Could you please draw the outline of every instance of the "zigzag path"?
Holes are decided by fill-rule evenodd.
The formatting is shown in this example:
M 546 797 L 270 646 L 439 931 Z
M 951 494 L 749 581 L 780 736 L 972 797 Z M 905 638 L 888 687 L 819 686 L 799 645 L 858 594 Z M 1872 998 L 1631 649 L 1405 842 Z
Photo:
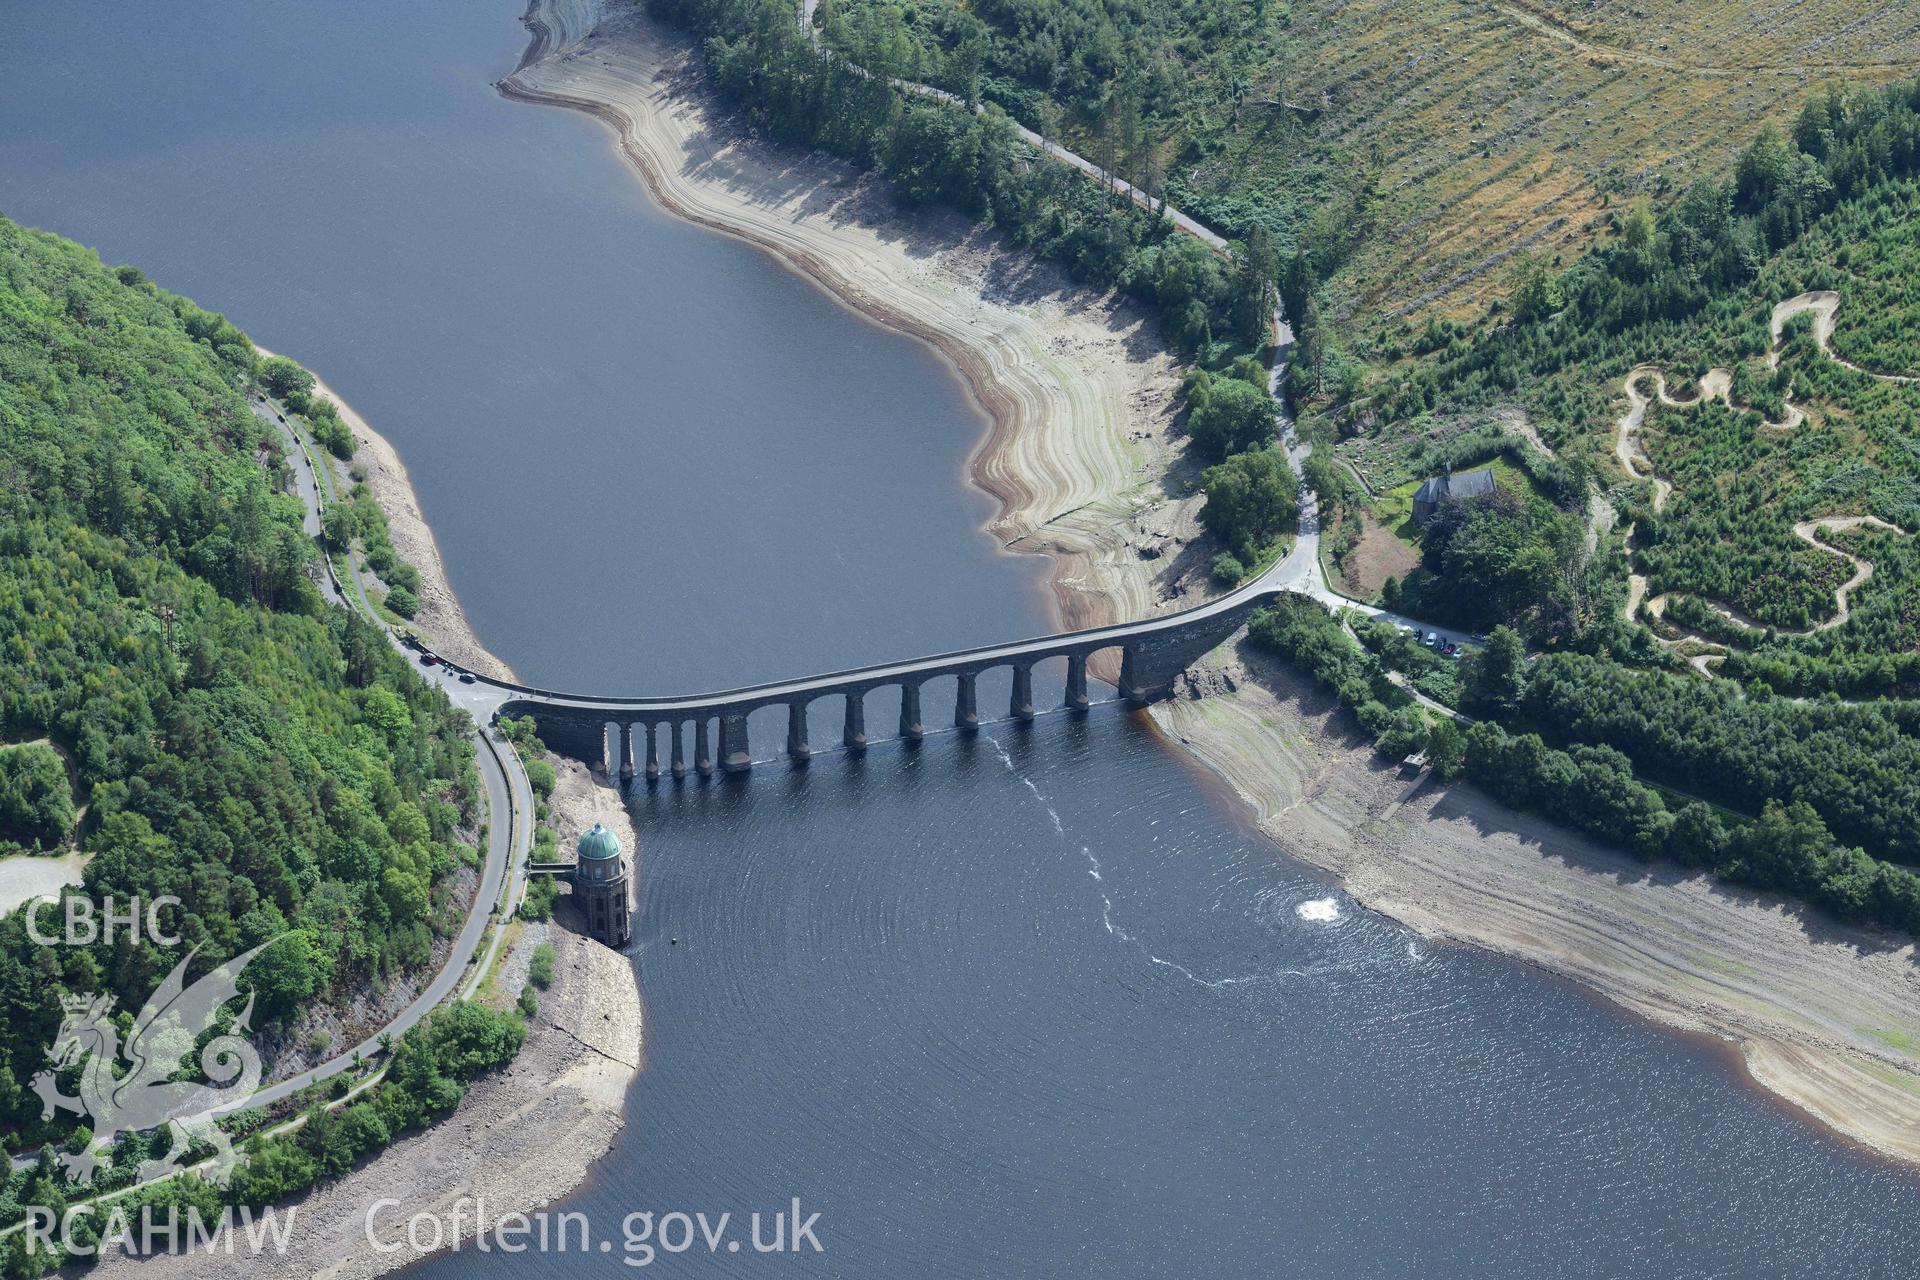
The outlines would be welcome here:
M 1701 377 L 1695 395 L 1683 400 L 1670 396 L 1663 370 L 1653 365 L 1638 365 L 1626 375 L 1623 385 L 1629 408 L 1616 422 L 1615 456 L 1629 477 L 1650 480 L 1654 488 L 1653 511 L 1661 512 L 1674 491 L 1671 483 L 1657 474 L 1639 436 L 1647 410 L 1655 400 L 1667 408 L 1687 409 L 1718 398 L 1734 409 L 1742 408 L 1732 400 L 1733 369 L 1715 367 Z M 1872 515 L 1833 515 L 1797 522 L 1792 533 L 1809 545 L 1848 561 L 1854 573 L 1835 590 L 1835 615 L 1791 634 L 1811 634 L 1841 626 L 1850 618 L 1850 595 L 1873 575 L 1873 564 L 1823 539 L 1821 533 L 1868 526 L 1903 535 L 1908 531 Z M 1846 368 L 1881 381 L 1906 385 L 1920 380 L 1909 376 L 1874 373 L 1840 357 L 1832 349 L 1831 338 L 1841 298 L 1837 291 L 1809 291 L 1778 303 L 1771 312 L 1768 369 L 1778 368 L 1786 325 L 1803 312 L 1814 315 L 1814 339 L 1824 355 Z M 1648 584 L 1644 575 L 1630 573 L 1625 617 L 1634 621 L 1643 606 L 1651 617 L 1661 618 L 1673 592 L 1646 599 Z M 1731 623 L 1750 631 L 1765 631 L 1766 625 L 1721 602 L 1703 602 Z M 1711 675 L 1709 664 L 1725 654 L 1724 645 L 1689 632 L 1683 638 L 1713 646 L 1719 653 L 1697 653 L 1687 660 L 1704 675 Z M 1763 423 L 1763 431 L 1790 432 L 1806 422 L 1806 412 L 1788 401 L 1783 421 Z M 1627 545 L 1631 555 L 1635 528 L 1627 529 Z M 1653 385 L 1651 398 L 1642 388 L 1643 382 Z M 1681 641 L 1660 640 L 1669 647 Z

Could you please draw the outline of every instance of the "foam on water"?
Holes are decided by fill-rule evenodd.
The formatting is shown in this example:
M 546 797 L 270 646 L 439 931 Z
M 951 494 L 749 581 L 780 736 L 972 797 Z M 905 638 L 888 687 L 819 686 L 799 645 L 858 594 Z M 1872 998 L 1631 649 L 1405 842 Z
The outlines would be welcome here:
M 1096 890 L 1101 903 L 1101 919 L 1105 931 L 1119 941 L 1132 945 L 1151 964 L 1173 970 L 1198 985 L 1217 990 L 1244 984 L 1278 980 L 1284 977 L 1307 977 L 1301 970 L 1287 969 L 1277 973 L 1208 978 L 1178 962 L 1161 956 L 1115 920 L 1115 904 L 1103 886 Z M 1062 819 L 1056 808 L 1031 778 L 1021 771 L 999 738 L 987 735 L 1004 767 L 1024 785 L 1046 812 L 1056 834 L 1065 843 L 1072 843 L 1067 837 Z M 1088 845 L 1080 844 L 1077 849 L 1086 864 L 1089 877 L 1096 885 L 1104 886 L 1101 864 Z

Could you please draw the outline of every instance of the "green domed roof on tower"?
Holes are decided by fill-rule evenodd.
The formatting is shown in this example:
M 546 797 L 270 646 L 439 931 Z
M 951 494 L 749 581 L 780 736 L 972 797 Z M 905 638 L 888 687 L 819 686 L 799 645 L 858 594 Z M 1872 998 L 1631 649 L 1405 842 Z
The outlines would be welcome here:
M 619 857 L 621 850 L 619 838 L 597 821 L 580 839 L 577 845 L 577 856 L 582 861 L 595 861 L 613 859 Z

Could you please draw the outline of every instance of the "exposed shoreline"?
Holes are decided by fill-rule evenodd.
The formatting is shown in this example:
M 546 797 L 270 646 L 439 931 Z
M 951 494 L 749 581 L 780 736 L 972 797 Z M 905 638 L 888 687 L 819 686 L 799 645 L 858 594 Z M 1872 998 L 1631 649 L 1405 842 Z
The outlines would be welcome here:
M 1903 1167 L 1920 1164 L 1920 1081 L 1907 1054 L 1869 1034 L 1873 1028 L 1909 1035 L 1920 991 L 1911 944 L 1880 931 L 1844 926 L 1780 899 L 1730 886 L 1672 864 L 1644 864 L 1535 816 L 1508 809 L 1470 786 L 1421 785 L 1373 755 L 1370 744 L 1334 699 L 1269 655 L 1241 644 L 1209 660 L 1239 687 L 1229 696 L 1158 703 L 1151 712 L 1158 727 L 1253 810 L 1253 823 L 1294 857 L 1333 873 L 1356 902 L 1408 925 L 1428 939 L 1489 949 L 1571 981 L 1639 1018 L 1723 1046 L 1748 1080 L 1768 1099 Z
M 466 1244 L 492 1224 L 546 1207 L 579 1187 L 625 1126 L 625 1096 L 644 1065 L 643 1004 L 632 959 L 570 928 L 564 898 L 557 924 L 523 925 L 476 996 L 497 1010 L 512 1006 L 527 978 L 532 949 L 544 940 L 557 950 L 554 984 L 542 994 L 520 1053 L 506 1067 L 475 1079 L 454 1113 L 393 1143 L 334 1183 L 326 1183 L 291 1201 L 286 1250 L 267 1256 L 250 1251 L 104 1255 L 92 1274 L 107 1277 L 251 1280 L 263 1274 L 369 1280 Z M 355 462 L 366 466 L 368 484 L 388 518 L 394 546 L 421 574 L 423 608 L 415 621 L 437 651 L 507 680 L 513 673 L 479 643 L 457 601 L 397 449 L 317 376 L 315 390 L 333 400 L 357 439 Z M 588 826 L 600 821 L 622 836 L 622 844 L 638 861 L 638 836 L 617 787 L 577 762 L 549 756 L 558 778 L 547 808 L 561 849 L 570 849 Z M 418 1252 L 405 1243 L 404 1222 L 415 1213 L 433 1214 L 448 1227 L 440 1247 Z M 368 1238 L 368 1210 L 380 1199 L 405 1206 L 377 1223 L 390 1250 L 376 1249 Z
M 377 1199 L 401 1198 L 408 1214 L 427 1211 L 450 1221 L 462 1197 L 484 1202 L 489 1222 L 544 1207 L 579 1187 L 625 1125 L 625 1094 L 643 1065 L 642 1000 L 631 960 L 575 933 L 535 925 L 498 962 L 491 1003 L 503 1007 L 516 997 L 532 947 L 545 938 L 560 950 L 556 984 L 543 996 L 521 1052 L 506 1069 L 477 1080 L 452 1116 L 391 1146 L 345 1177 L 298 1198 L 287 1258 L 300 1257 L 298 1266 L 267 1269 L 350 1280 L 386 1274 L 428 1256 L 407 1248 L 381 1253 L 366 1238 L 366 1211 Z M 1058 326 L 979 302 L 978 294 L 997 288 L 1042 311 L 1065 282 L 1046 272 L 1032 279 L 1022 258 L 976 243 L 942 264 L 947 304 L 938 324 L 918 324 L 905 311 L 890 311 L 846 277 L 844 301 L 865 316 L 931 341 L 982 404 L 993 404 L 992 421 L 1010 428 L 1052 415 L 1099 439 L 1108 435 L 1108 406 L 1136 398 L 1142 384 L 1160 385 L 1159 403 L 1169 403 L 1178 378 L 1170 358 L 1135 361 L 1121 349 L 1143 335 L 1147 317 L 1118 305 L 1106 308 L 1076 337 L 1082 348 L 1108 338 L 1109 383 L 1051 377 Z M 357 441 L 354 461 L 386 516 L 395 551 L 421 574 L 420 608 L 413 622 L 435 651 L 486 675 L 512 681 L 515 673 L 482 644 L 463 612 L 399 451 L 317 373 L 314 392 L 331 400 Z M 638 849 L 637 836 L 616 788 L 574 761 L 550 757 L 560 778 L 549 807 L 563 849 L 596 819 L 624 833 L 627 848 Z M 138 1265 L 138 1275 L 246 1275 L 259 1273 L 262 1259 L 109 1258 L 102 1259 L 103 1274 Z M 985 354 L 957 334 L 989 313 L 1027 344 Z M 532 36 L 522 70 L 565 52 L 542 24 L 529 20 Z M 1136 443 L 1171 454 L 1166 424 L 1146 421 Z M 782 260 L 811 280 L 831 270 L 831 259 L 799 256 Z M 1010 457 L 1039 444 L 1032 432 L 997 431 Z M 463 1225 L 436 1252 L 457 1248 L 481 1227 L 470 1205 Z M 1058 384 L 1082 393 L 1067 413 L 1052 390 Z M 598 7 L 560 0 L 555 11 L 580 17 Z M 989 488 L 983 453 L 974 458 L 975 482 Z M 1003 471 L 1010 484 L 1031 464 L 1012 462 Z M 1088 497 L 1070 492 L 1051 496 L 1083 507 Z M 718 230 L 730 229 L 676 207 L 674 211 Z M 322 457 L 343 487 L 345 465 Z M 1110 459 L 1109 486 L 1128 473 Z M 1019 278 L 992 278 L 1017 265 Z M 1050 496 L 1036 485 L 1031 500 Z M 1122 337 L 1104 332 L 1117 321 Z
M 491 678 L 512 681 L 517 679 L 510 667 L 482 645 L 467 618 L 452 587 L 436 537 L 422 513 L 418 497 L 398 450 L 320 375 L 308 367 L 315 380 L 314 393 L 331 400 L 356 441 L 356 452 L 352 464 L 364 469 L 369 490 L 387 518 L 390 539 L 400 559 L 415 566 L 420 575 L 419 608 L 412 622 L 438 653 Z M 348 484 L 339 461 L 324 453 L 318 461 L 332 468 L 334 482 Z M 262 356 L 275 354 L 255 344 Z
M 323 1185 L 281 1206 L 287 1232 L 287 1249 L 260 1255 L 245 1247 L 133 1257 L 108 1253 L 92 1274 L 152 1280 L 256 1280 L 260 1275 L 323 1276 L 330 1280 L 371 1280 L 446 1250 L 470 1247 L 477 1231 L 517 1214 L 530 1214 L 576 1190 L 625 1125 L 625 1094 L 642 1066 L 642 1006 L 631 960 L 569 928 L 530 923 L 502 956 L 480 998 L 495 1009 L 511 1006 L 527 978 L 532 949 L 544 940 L 556 948 L 555 981 L 540 997 L 525 1043 L 511 1063 L 474 1081 L 452 1115 L 400 1139 L 337 1181 Z M 622 823 L 614 829 L 632 835 L 619 795 L 574 762 L 555 761 L 561 776 L 551 806 L 564 837 L 596 821 Z M 415 1214 L 430 1214 L 448 1228 L 440 1248 L 419 1252 L 406 1243 L 405 1222 Z M 368 1241 L 368 1213 L 383 1199 L 389 1206 L 373 1223 L 383 1249 Z
M 533 948 L 545 940 L 557 950 L 554 984 L 542 994 L 520 1053 L 505 1068 L 476 1079 L 453 1114 L 392 1144 L 336 1182 L 323 1184 L 293 1201 L 288 1247 L 274 1262 L 241 1249 L 232 1255 L 166 1254 L 143 1258 L 104 1256 L 95 1274 L 245 1279 L 261 1274 L 323 1275 L 332 1280 L 369 1280 L 470 1242 L 490 1224 L 543 1208 L 577 1189 L 625 1126 L 625 1095 L 644 1064 L 643 1004 L 632 960 L 565 925 L 571 915 L 563 905 L 558 924 L 523 925 L 477 996 L 495 1009 L 511 1007 L 526 981 Z M 388 520 L 395 551 L 420 571 L 422 608 L 413 620 L 435 650 L 489 676 L 512 680 L 513 672 L 479 642 L 451 587 L 439 549 L 397 449 L 317 374 L 314 391 L 332 400 L 356 439 L 355 460 Z M 558 780 L 547 809 L 563 850 L 596 821 L 611 827 L 637 862 L 639 840 L 618 789 L 577 762 L 550 756 Z M 404 1232 L 385 1233 L 404 1247 L 379 1250 L 368 1240 L 367 1211 L 382 1198 L 405 1205 L 399 1218 L 431 1212 L 450 1225 L 444 1244 L 425 1253 L 404 1245 Z M 340 484 L 345 465 L 322 456 Z
M 1185 463 L 1172 413 L 1181 368 L 1162 348 L 1150 315 L 1129 300 L 1095 293 L 958 214 L 933 208 L 900 217 L 879 180 L 821 155 L 804 155 L 744 138 L 711 98 L 688 42 L 625 6 L 615 9 L 596 0 L 533 0 L 524 19 L 540 53 L 497 86 L 513 100 L 580 111 L 601 121 L 658 206 L 686 221 L 753 244 L 861 316 L 926 343 L 956 372 L 986 416 L 987 436 L 969 459 L 967 478 L 1001 505 L 988 530 L 1011 550 L 1055 556 L 1051 587 L 1059 616 L 1068 627 L 1093 626 L 1110 613 L 1144 617 L 1159 605 L 1156 584 L 1133 569 L 1141 548 L 1197 534 L 1197 469 Z M 1206 566 L 1183 562 L 1173 577 L 1204 591 Z
M 1236 648 L 1216 654 L 1196 680 L 1211 696 L 1156 705 L 1153 720 L 1242 798 L 1263 830 L 1291 855 L 1335 874 L 1355 900 L 1433 937 L 1492 949 L 1572 979 L 1637 1015 L 1734 1046 L 1749 1076 L 1772 1096 L 1877 1153 L 1920 1164 L 1920 1059 L 1903 1047 L 1920 1039 L 1920 978 L 1911 941 L 1834 923 L 1816 912 L 1660 865 L 1646 866 L 1546 822 L 1502 807 L 1467 785 L 1407 792 L 1326 698 L 1264 656 Z M 1206 593 L 1202 547 L 1195 543 L 1193 472 L 1181 457 L 1172 416 L 1177 372 L 1137 308 L 1060 282 L 1050 268 L 1019 261 L 982 230 L 946 212 L 896 213 L 869 179 L 828 158 L 763 147 L 732 129 L 689 64 L 687 43 L 626 8 L 603 19 L 600 0 L 531 0 L 532 48 L 500 91 L 519 100 L 580 110 L 604 122 L 657 203 L 682 218 L 756 244 L 848 306 L 930 344 L 959 371 L 992 423 L 969 465 L 970 479 L 1000 503 L 992 528 L 1006 546 L 1053 556 L 1052 588 L 1062 625 L 1075 628 L 1149 614 Z M 1126 332 L 1119 369 L 1084 321 L 1099 313 L 1107 333 Z

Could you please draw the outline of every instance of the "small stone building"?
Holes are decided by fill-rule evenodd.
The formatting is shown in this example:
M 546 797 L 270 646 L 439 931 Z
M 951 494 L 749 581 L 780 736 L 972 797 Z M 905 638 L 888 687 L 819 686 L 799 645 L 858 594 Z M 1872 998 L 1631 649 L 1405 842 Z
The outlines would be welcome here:
M 631 937 L 629 890 L 629 871 L 617 836 L 597 821 L 581 838 L 576 846 L 577 860 L 572 874 L 573 896 L 584 915 L 588 936 L 616 948 L 625 948 Z
M 1411 519 L 1416 526 L 1421 526 L 1428 522 L 1443 504 L 1468 498 L 1491 495 L 1497 489 L 1491 468 L 1480 468 L 1475 470 L 1458 474 L 1448 471 L 1440 475 L 1428 478 L 1414 494 Z

